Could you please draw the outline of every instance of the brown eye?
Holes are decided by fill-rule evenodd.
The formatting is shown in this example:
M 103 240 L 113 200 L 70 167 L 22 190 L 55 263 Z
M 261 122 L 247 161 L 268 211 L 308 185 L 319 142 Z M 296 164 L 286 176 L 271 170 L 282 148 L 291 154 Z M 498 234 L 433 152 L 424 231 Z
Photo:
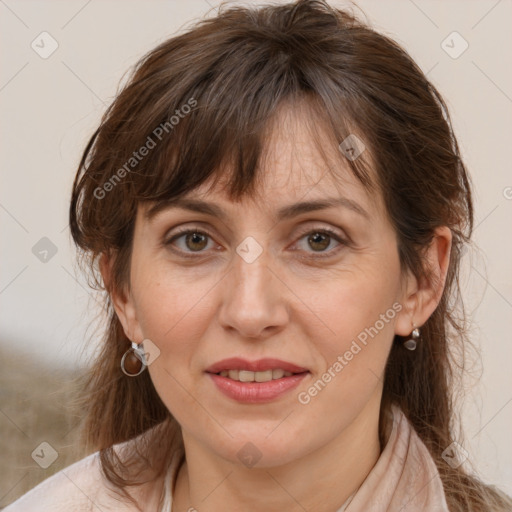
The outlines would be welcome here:
M 320 232 L 316 232 L 308 237 L 308 242 L 313 249 L 320 251 L 324 251 L 330 244 L 330 236 Z
M 206 252 L 205 249 L 207 249 L 208 243 L 211 239 L 210 235 L 202 231 L 188 229 L 190 230 L 184 230 L 179 232 L 170 238 L 164 245 L 169 246 L 176 247 L 178 252 L 186 256 L 190 255 L 192 253 L 197 253 Z
M 307 253 L 314 258 L 328 257 L 336 254 L 345 246 L 349 245 L 347 241 L 340 235 L 336 232 L 327 228 L 321 228 L 323 229 L 311 230 L 306 232 L 302 235 L 297 243 L 301 251 Z M 334 240 L 335 245 L 331 244 Z
M 300 252 L 309 253 L 309 257 L 328 257 L 336 254 L 345 246 L 350 245 L 345 239 L 336 232 L 326 228 L 315 230 L 311 230 L 303 234 L 297 243 L 300 247 Z M 203 231 L 196 229 L 185 229 L 173 235 L 164 245 L 170 246 L 173 251 L 185 257 L 194 257 L 194 253 L 197 255 L 208 253 L 208 242 L 213 242 L 212 236 Z M 332 247 L 333 240 L 337 244 Z
M 185 235 L 185 245 L 193 251 L 199 251 L 205 248 L 207 244 L 207 235 L 197 232 L 192 232 Z

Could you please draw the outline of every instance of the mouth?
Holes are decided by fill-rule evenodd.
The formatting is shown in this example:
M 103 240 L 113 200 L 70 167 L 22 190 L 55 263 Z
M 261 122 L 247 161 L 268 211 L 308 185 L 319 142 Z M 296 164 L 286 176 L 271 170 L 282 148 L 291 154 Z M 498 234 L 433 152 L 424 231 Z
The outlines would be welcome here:
M 250 361 L 239 357 L 235 357 L 219 361 L 210 366 L 206 370 L 207 373 L 212 373 L 243 382 L 266 382 L 270 380 L 277 379 L 299 373 L 309 372 L 306 368 L 302 367 L 290 362 L 274 358 L 265 358 L 254 361 Z
M 252 362 L 238 358 L 232 358 L 215 363 L 206 370 L 218 389 L 225 395 L 239 402 L 252 403 L 259 403 L 271 401 L 280 397 L 288 391 L 296 387 L 311 371 L 291 363 L 276 359 L 262 359 Z
M 295 373 L 281 369 L 270 369 L 263 371 L 257 371 L 257 372 L 246 370 L 232 369 L 234 370 L 224 370 L 217 373 L 217 375 L 241 382 L 267 382 L 280 379 L 284 377 L 289 377 L 295 374 Z M 304 372 L 296 372 L 300 374 Z

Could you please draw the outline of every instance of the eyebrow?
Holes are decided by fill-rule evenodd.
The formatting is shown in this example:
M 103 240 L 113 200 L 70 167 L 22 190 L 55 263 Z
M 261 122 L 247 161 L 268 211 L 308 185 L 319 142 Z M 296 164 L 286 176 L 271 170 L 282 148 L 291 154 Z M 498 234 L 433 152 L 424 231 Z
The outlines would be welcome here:
M 358 214 L 370 221 L 370 216 L 359 204 L 352 200 L 344 197 L 338 197 L 336 198 L 329 198 L 300 202 L 283 207 L 278 210 L 276 216 L 278 221 L 286 220 L 292 218 L 301 214 L 341 206 Z M 144 216 L 148 222 L 151 222 L 160 212 L 175 208 L 201 213 L 216 217 L 225 222 L 228 220 L 228 214 L 220 207 L 213 203 L 200 200 L 181 197 L 173 200 L 162 200 L 157 202 L 150 208 L 146 211 Z

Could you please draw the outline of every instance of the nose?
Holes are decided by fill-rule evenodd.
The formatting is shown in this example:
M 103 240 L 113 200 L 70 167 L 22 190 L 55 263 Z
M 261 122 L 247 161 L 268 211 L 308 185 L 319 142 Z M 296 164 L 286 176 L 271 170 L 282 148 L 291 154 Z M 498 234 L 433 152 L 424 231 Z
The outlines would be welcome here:
M 233 258 L 233 262 L 223 284 L 222 301 L 219 314 L 219 322 L 224 329 L 236 332 L 240 338 L 264 339 L 277 333 L 287 324 L 289 315 L 286 298 L 288 289 L 272 268 L 271 257 L 266 249 L 253 261 L 249 258 L 245 258 L 236 253 Z

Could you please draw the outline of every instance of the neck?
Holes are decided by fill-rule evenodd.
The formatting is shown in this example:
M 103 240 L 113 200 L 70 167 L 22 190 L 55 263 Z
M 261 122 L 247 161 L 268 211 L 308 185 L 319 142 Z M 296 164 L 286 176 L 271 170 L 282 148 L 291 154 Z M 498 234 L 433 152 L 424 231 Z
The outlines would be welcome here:
M 377 461 L 381 453 L 378 434 L 380 396 L 379 401 L 371 400 L 351 424 L 331 441 L 315 451 L 284 465 L 268 468 L 247 468 L 221 458 L 210 450 L 184 436 L 186 460 L 180 469 L 173 494 L 173 512 L 187 511 L 196 508 L 202 512 L 216 512 L 225 511 L 227 502 L 230 510 L 250 510 L 256 512 L 275 512 L 285 510 L 292 512 L 311 510 L 318 512 L 336 512 L 360 486 Z

